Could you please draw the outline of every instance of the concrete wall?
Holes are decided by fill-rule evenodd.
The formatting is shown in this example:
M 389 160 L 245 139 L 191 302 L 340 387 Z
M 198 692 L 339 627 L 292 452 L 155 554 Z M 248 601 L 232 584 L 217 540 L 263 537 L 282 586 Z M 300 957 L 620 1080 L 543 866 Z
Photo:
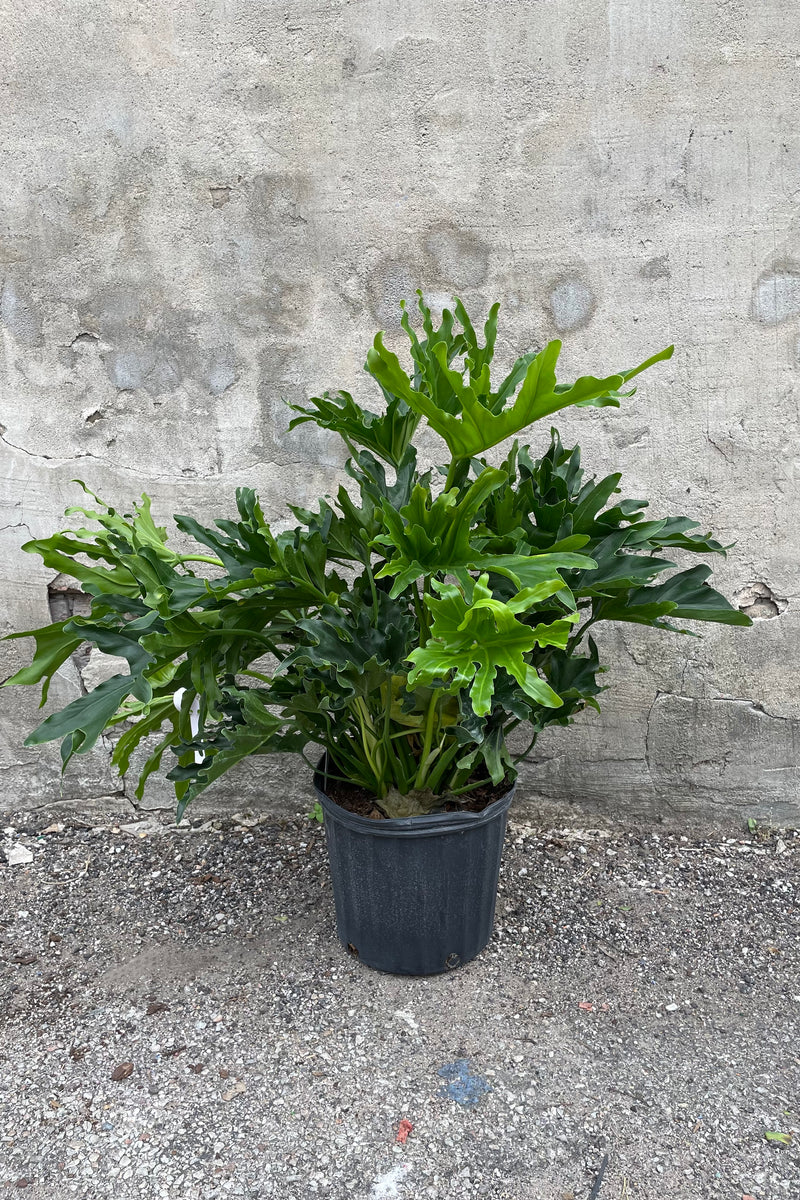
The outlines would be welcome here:
M 564 440 L 581 437 L 587 467 L 624 470 L 627 494 L 652 496 L 652 512 L 686 512 L 737 545 L 717 572 L 718 586 L 760 616 L 751 632 L 709 628 L 701 641 L 629 627 L 604 633 L 611 668 L 604 716 L 543 738 L 521 793 L 531 812 L 581 807 L 611 815 L 799 817 L 800 686 L 798 357 L 800 353 L 800 32 L 793 4 L 677 0 L 335 1 L 141 0 L 137 3 L 28 0 L 4 11 L 0 59 L 2 410 L 2 620 L 5 630 L 47 622 L 49 574 L 18 545 L 56 529 L 64 506 L 79 500 L 74 476 L 121 506 L 147 489 L 161 518 L 187 509 L 205 516 L 230 508 L 236 485 L 257 486 L 272 516 L 336 487 L 343 460 L 335 441 L 304 428 L 290 434 L 281 402 L 333 385 L 372 395 L 358 373 L 375 327 L 396 335 L 397 301 L 420 284 L 435 298 L 457 292 L 477 310 L 500 298 L 502 356 L 563 335 L 567 372 L 624 367 L 673 340 L 678 351 L 621 411 L 576 412 L 560 420 Z M 18 690 L 1 694 L 0 804 L 7 810 L 65 800 L 129 805 L 100 748 L 59 779 L 57 750 L 24 751 L 21 739 L 37 718 L 34 696 Z M 294 765 L 277 761 L 262 778 L 250 766 L 206 804 L 295 804 L 302 791 Z M 62 704 L 83 685 L 72 663 L 52 689 Z M 24 643 L 4 644 L 4 676 L 28 658 Z M 148 804 L 172 803 L 156 786 Z

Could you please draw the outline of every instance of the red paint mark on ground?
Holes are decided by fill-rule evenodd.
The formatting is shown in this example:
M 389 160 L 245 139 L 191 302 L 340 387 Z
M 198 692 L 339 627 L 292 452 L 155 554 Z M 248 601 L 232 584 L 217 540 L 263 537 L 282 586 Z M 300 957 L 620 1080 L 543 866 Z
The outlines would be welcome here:
M 409 1120 L 404 1118 L 399 1125 L 396 1137 L 396 1142 L 400 1144 L 406 1144 L 409 1135 L 413 1130 L 413 1125 Z

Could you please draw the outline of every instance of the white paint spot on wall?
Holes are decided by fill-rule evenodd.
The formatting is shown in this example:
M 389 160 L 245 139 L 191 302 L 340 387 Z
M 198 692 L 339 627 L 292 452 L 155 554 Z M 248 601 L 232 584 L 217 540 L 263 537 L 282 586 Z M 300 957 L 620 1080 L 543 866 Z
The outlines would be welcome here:
M 752 316 L 763 324 L 773 326 L 800 316 L 800 268 L 770 270 L 759 279 L 753 295 L 752 308 Z
M 216 396 L 221 395 L 231 387 L 237 381 L 238 377 L 231 354 L 224 353 L 211 361 L 207 373 L 207 382 L 210 392 Z
M 423 284 L 423 272 L 416 265 L 398 260 L 384 260 L 376 265 L 371 271 L 366 281 L 366 293 L 371 313 L 383 329 L 399 329 L 401 315 L 400 300 L 404 298 L 410 309 L 416 302 L 416 289 Z
M 0 320 L 20 343 L 28 345 L 39 344 L 41 340 L 41 325 L 26 299 L 22 296 L 13 282 L 7 279 L 0 293 Z
M 120 390 L 134 390 L 141 387 L 147 374 L 153 365 L 151 357 L 143 362 L 142 356 L 137 350 L 117 350 L 108 355 L 106 366 L 109 377 L 114 386 Z
M 434 317 L 441 320 L 444 308 L 453 309 L 453 296 L 449 293 L 442 291 L 426 291 L 424 294 L 424 301 Z M 413 305 L 409 305 L 409 309 L 413 309 Z
M 587 284 L 578 278 L 568 278 L 555 283 L 548 294 L 548 303 L 556 327 L 559 332 L 569 332 L 586 325 L 591 318 L 595 307 L 595 300 L 593 294 Z

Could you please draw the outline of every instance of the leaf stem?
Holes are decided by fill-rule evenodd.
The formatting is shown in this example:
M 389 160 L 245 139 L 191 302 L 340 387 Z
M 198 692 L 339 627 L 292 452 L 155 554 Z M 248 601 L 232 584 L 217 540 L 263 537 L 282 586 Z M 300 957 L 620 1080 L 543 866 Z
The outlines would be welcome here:
M 221 568 L 224 566 L 223 562 L 218 558 L 200 554 L 193 554 L 189 555 L 180 555 L 180 562 L 188 562 L 192 561 L 197 562 L 202 562 L 217 566 Z
M 447 492 L 456 485 L 455 482 L 457 478 L 460 467 L 460 465 L 464 460 L 460 458 L 453 458 L 449 466 L 443 491 Z
M 531 741 L 523 753 L 513 756 L 513 761 L 515 765 L 521 761 L 526 760 L 528 755 L 533 748 L 537 740 L 540 731 L 534 733 Z
M 446 796 L 457 796 L 473 790 L 490 782 L 488 779 L 480 779 L 475 782 L 459 788 L 457 789 L 447 791 Z
M 378 599 L 376 586 L 372 570 L 369 562 L 365 562 L 365 568 L 368 578 L 372 595 L 373 606 L 373 610 L 371 623 L 374 629 L 378 627 L 379 618 Z
M 433 737 L 433 730 L 436 712 L 437 698 L 437 692 L 433 688 L 428 708 L 423 745 L 414 786 L 419 791 L 424 785 L 427 772 L 427 761 L 430 753 Z
M 566 648 L 566 655 L 572 655 L 578 645 L 589 628 L 599 620 L 598 616 L 594 615 L 580 627 L 572 638 L 569 639 Z
M 423 577 L 423 592 L 420 596 L 416 579 L 411 585 L 414 606 L 419 624 L 420 638 L 420 646 L 424 647 L 427 642 L 429 634 L 429 629 L 424 601 L 423 597 L 424 595 L 425 582 Z

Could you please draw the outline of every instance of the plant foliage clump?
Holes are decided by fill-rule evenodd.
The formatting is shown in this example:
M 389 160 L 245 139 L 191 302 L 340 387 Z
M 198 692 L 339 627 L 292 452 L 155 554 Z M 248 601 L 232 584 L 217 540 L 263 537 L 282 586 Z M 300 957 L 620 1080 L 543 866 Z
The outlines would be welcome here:
M 35 638 L 34 660 L 6 682 L 42 685 L 42 704 L 54 672 L 85 642 L 126 661 L 128 668 L 46 718 L 27 739 L 28 746 L 60 739 L 63 764 L 90 750 L 102 733 L 115 732 L 113 763 L 124 774 L 141 742 L 150 748 L 136 791 L 165 760 L 182 815 L 190 801 L 239 761 L 251 755 L 325 747 L 329 775 L 371 790 L 386 815 L 421 813 L 486 782 L 513 781 L 518 763 L 549 723 L 568 724 L 586 705 L 597 709 L 602 667 L 590 629 L 602 621 L 630 622 L 684 632 L 683 622 L 752 623 L 710 586 L 705 564 L 679 570 L 668 556 L 674 550 L 721 555 L 725 548 L 685 516 L 645 519 L 646 501 L 620 498 L 620 474 L 587 478 L 577 448 L 564 448 L 555 428 L 540 456 L 514 439 L 500 465 L 491 465 L 485 452 L 567 407 L 619 407 L 634 376 L 672 355 L 672 346 L 632 369 L 558 384 L 555 373 L 561 342 L 521 356 L 498 384 L 491 377 L 499 305 L 493 305 L 480 340 L 460 300 L 436 324 L 420 293 L 421 329 L 402 313 L 412 359 L 409 372 L 377 334 L 365 366 L 384 396 L 380 414 L 363 409 L 348 392 L 328 393 L 295 407 L 292 426 L 311 421 L 338 434 L 347 443 L 349 485 L 311 511 L 292 506 L 296 527 L 274 535 L 251 488 L 237 491 L 238 517 L 204 525 L 192 516 L 175 516 L 177 527 L 201 546 L 203 553 L 180 553 L 152 519 L 147 495 L 124 516 L 83 488 L 96 506 L 68 509 L 94 524 L 26 543 L 51 569 L 72 576 L 91 598 L 91 613 L 11 636 Z M 421 421 L 441 437 L 449 453 L 435 471 L 420 471 L 413 439 Z M 527 728 L 528 748 L 512 754 L 508 739 L 521 725 Z

